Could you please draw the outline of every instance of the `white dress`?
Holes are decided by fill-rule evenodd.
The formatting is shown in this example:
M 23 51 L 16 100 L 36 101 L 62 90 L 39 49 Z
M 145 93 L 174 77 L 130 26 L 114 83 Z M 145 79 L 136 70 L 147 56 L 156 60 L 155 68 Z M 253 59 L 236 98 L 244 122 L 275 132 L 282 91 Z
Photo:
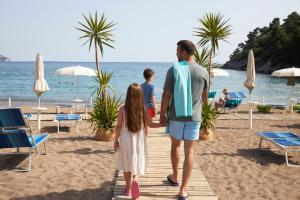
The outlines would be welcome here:
M 122 170 L 125 172 L 131 172 L 133 176 L 134 175 L 142 175 L 146 172 L 148 165 L 147 139 L 144 129 L 136 133 L 133 133 L 128 130 L 126 126 L 126 121 L 124 116 L 124 119 L 119 139 L 119 148 L 117 162 L 117 168 L 118 170 Z

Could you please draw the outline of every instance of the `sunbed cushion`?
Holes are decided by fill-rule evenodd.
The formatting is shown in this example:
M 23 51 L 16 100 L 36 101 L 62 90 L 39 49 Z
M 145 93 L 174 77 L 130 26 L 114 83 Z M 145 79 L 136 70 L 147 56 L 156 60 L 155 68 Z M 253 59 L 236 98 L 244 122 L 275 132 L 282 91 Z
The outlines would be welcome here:
M 210 91 L 208 95 L 208 98 L 215 98 L 216 94 L 216 91 Z
M 32 147 L 32 146 L 29 140 L 25 131 L 26 130 L 19 129 L 17 130 L 5 130 L 5 132 L 1 132 L 0 135 L 0 148 L 8 148 L 25 147 Z
M 78 114 L 57 114 L 56 116 L 55 114 L 55 119 L 59 121 L 66 120 L 80 120 L 80 115 Z
M 231 100 L 227 100 L 225 104 L 225 107 L 227 107 L 231 108 L 236 107 L 241 104 L 241 100 L 239 99 L 229 99 Z
M 14 130 L 5 130 L 4 132 L 0 132 L 0 148 L 8 148 L 27 147 L 34 147 L 34 144 L 31 136 L 27 136 L 26 131 L 23 129 L 16 129 Z M 38 135 L 32 135 L 37 145 L 42 142 L 46 140 L 48 138 L 48 134 L 40 134 Z
M 246 98 L 246 95 L 242 92 L 237 92 L 237 94 L 239 97 L 240 98 Z
M 268 138 L 300 138 L 300 136 L 297 136 L 296 134 L 289 132 L 260 132 L 259 134 L 264 136 Z
M 44 134 L 34 135 L 32 135 L 35 141 L 36 145 L 38 145 L 43 142 L 47 139 L 48 139 L 49 135 L 45 133 Z M 28 138 L 32 146 L 34 146 L 34 144 L 32 140 L 32 137 L 30 136 L 28 136 Z
M 279 144 L 285 146 L 300 146 L 300 138 L 298 139 L 282 138 L 278 139 L 274 139 L 272 140 Z

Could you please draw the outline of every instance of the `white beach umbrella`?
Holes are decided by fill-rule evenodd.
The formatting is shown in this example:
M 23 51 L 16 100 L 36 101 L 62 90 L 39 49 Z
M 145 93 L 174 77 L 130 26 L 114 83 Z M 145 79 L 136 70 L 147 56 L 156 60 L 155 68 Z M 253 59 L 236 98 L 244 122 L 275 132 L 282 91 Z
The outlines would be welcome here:
M 226 71 L 222 69 L 214 68 L 212 68 L 211 72 L 213 77 L 224 76 L 230 76 L 230 74 Z
M 276 77 L 299 77 L 300 75 L 300 68 L 292 67 L 291 68 L 287 68 L 275 71 L 271 74 L 271 76 Z
M 292 97 L 293 95 L 295 83 L 295 81 L 294 77 L 300 77 L 300 68 L 292 67 L 291 68 L 287 68 L 275 71 L 270 75 L 274 77 L 279 77 L 288 78 L 288 82 L 287 85 L 292 86 L 290 92 L 290 98 L 289 96 L 291 103 L 291 113 L 293 113 L 293 111 L 294 101 Z
M 79 66 L 71 66 L 69 67 L 64 67 L 57 70 L 56 71 L 56 75 L 63 76 L 76 76 L 77 78 L 77 90 L 76 99 L 78 99 L 79 85 L 79 76 L 96 76 L 96 71 L 90 68 Z
M 44 68 L 43 59 L 41 55 L 39 54 L 38 53 L 36 58 L 35 73 L 35 82 L 33 86 L 33 91 L 37 94 L 38 98 L 38 107 L 40 107 L 40 96 L 44 93 L 49 90 L 48 84 L 47 83 L 44 77 Z
M 254 55 L 252 49 L 251 49 L 248 54 L 247 71 L 247 78 L 245 82 L 244 81 L 244 85 L 249 91 L 250 95 L 250 99 L 251 107 L 249 113 L 249 128 L 252 129 L 252 91 L 255 87 L 255 64 Z

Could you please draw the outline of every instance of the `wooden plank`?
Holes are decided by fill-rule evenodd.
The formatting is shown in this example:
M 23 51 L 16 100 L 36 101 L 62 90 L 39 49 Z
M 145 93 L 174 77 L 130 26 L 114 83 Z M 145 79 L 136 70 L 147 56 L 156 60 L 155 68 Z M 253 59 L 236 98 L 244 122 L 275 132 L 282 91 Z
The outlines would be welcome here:
M 170 141 L 169 137 L 165 134 L 160 133 L 152 129 L 148 137 L 148 142 L 149 166 L 148 170 L 145 175 L 139 177 L 140 191 L 141 189 L 142 200 L 156 200 L 177 199 L 177 195 L 180 187 L 174 187 L 169 185 L 165 177 L 172 172 L 172 167 L 170 159 Z M 193 169 L 193 173 L 189 182 L 187 189 L 191 195 L 189 199 L 194 200 L 218 200 L 208 183 L 207 180 L 199 167 L 200 166 L 195 165 Z M 114 189 L 114 195 L 113 200 L 120 200 L 131 199 L 123 196 L 122 195 L 125 185 L 125 180 L 124 182 L 123 172 L 120 171 L 118 175 L 116 183 Z M 181 161 L 179 167 L 179 174 L 182 175 L 182 169 L 184 157 L 183 147 L 180 151 L 181 155 Z M 179 181 L 181 181 L 181 177 L 179 177 Z

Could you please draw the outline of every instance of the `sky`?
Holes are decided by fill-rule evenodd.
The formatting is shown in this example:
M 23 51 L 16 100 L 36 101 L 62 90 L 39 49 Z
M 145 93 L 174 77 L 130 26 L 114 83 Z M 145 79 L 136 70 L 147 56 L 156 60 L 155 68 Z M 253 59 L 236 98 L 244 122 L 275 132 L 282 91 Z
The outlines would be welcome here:
M 247 39 L 247 34 L 255 28 L 268 25 L 274 17 L 278 17 L 282 20 L 293 11 L 300 13 L 300 0 L 253 0 L 249 1 L 243 0 L 130 0 L 31 0 L 1 0 L 0 7 L 0 54 L 8 57 L 13 61 L 34 61 L 37 53 L 41 53 L 46 61 L 94 61 L 94 53 L 93 48 L 89 53 L 88 46 L 82 46 L 83 42 L 77 38 L 82 34 L 74 28 L 78 26 L 78 21 L 83 21 L 82 14 L 94 13 L 96 10 L 99 14 L 104 12 L 108 19 L 117 23 L 114 37 L 115 41 L 114 45 L 115 49 L 104 48 L 104 56 L 99 60 L 107 62 L 172 62 L 176 60 L 176 42 L 182 39 L 187 39 L 196 43 L 199 39 L 193 35 L 194 28 L 199 26 L 198 19 L 208 12 L 221 12 L 233 27 L 233 33 L 226 42 L 221 42 L 218 54 L 215 59 L 216 62 L 225 63 L 237 45 Z

